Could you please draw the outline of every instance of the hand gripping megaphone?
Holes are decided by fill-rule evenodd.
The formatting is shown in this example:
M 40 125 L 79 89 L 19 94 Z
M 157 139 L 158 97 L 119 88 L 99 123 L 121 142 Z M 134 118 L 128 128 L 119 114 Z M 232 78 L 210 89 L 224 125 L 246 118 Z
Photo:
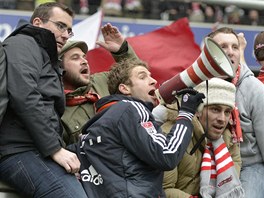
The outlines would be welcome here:
M 212 38 L 206 37 L 204 41 L 204 47 L 200 55 L 192 65 L 179 74 L 176 75 L 164 83 L 156 90 L 156 94 L 161 104 L 167 103 L 168 104 L 172 103 L 175 99 L 175 92 L 188 87 L 193 87 L 197 85 L 203 81 L 216 77 L 222 78 L 224 79 L 229 78 L 233 78 L 235 73 L 233 70 L 232 65 L 229 59 L 225 54 L 225 53 L 221 48 Z

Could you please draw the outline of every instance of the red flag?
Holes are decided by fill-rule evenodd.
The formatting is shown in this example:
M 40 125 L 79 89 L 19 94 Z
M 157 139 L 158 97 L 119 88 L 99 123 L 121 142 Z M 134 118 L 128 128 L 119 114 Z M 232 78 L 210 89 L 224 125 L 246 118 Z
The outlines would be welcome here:
M 180 72 L 184 70 L 191 65 L 199 56 L 201 52 L 200 47 L 196 44 L 194 40 L 194 36 L 189 26 L 189 22 L 187 18 L 183 18 L 179 20 L 172 23 L 172 24 L 151 32 L 141 35 L 127 38 L 127 40 L 131 46 L 132 46 L 139 58 L 145 61 L 149 64 L 152 75 L 158 82 L 160 84 L 169 79 Z M 88 52 L 87 59 L 88 59 L 91 70 L 92 73 L 109 70 L 110 66 L 114 61 L 109 52 L 102 48 L 98 48 Z

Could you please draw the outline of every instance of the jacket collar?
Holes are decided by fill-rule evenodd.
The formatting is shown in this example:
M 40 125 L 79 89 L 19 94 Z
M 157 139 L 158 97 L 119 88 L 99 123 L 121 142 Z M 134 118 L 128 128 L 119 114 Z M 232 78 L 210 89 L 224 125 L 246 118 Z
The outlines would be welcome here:
M 14 36 L 18 34 L 20 34 L 27 35 L 33 37 L 40 47 L 41 47 L 46 50 L 50 58 L 52 64 L 58 62 L 58 56 L 56 40 L 54 35 L 51 31 L 47 29 L 34 26 L 26 21 L 24 20 L 20 20 L 17 27 L 8 37 Z
M 145 106 L 151 111 L 152 111 L 154 107 L 152 103 L 150 102 L 143 102 L 142 100 L 128 96 L 127 96 L 120 94 L 113 94 L 115 95 L 110 95 L 102 98 L 99 100 L 98 101 L 95 105 L 96 110 L 97 109 L 101 109 L 100 108 L 108 103 L 111 103 L 115 101 L 129 100 L 130 101 L 136 101 L 141 103 Z
M 151 112 L 153 108 L 153 104 L 150 102 L 147 103 L 135 98 L 119 94 L 114 94 L 116 95 L 112 95 L 106 96 L 98 100 L 95 104 L 96 111 L 96 115 L 93 117 L 83 126 L 82 133 L 85 134 L 87 133 L 87 128 L 88 128 L 96 121 L 113 105 L 120 101 L 125 100 L 141 102 L 144 106 L 145 105 Z M 97 110 L 99 109 L 101 111 L 97 112 Z

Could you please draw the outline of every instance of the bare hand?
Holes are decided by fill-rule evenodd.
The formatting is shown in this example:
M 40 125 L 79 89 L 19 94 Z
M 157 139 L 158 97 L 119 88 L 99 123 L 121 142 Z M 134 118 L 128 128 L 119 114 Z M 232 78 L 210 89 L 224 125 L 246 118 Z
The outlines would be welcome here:
M 242 64 L 246 64 L 246 62 L 245 58 L 244 53 L 247 43 L 246 39 L 245 38 L 244 33 L 241 32 L 237 34 L 240 46 L 239 45 L 240 55 L 240 63 Z
M 65 168 L 65 170 L 69 173 L 77 173 L 79 171 L 80 167 L 80 162 L 76 154 L 69 151 L 63 148 L 61 148 L 61 149 L 52 155 L 51 156 L 52 159 L 60 165 Z
M 113 26 L 109 23 L 108 23 L 101 28 L 101 29 L 104 39 L 105 42 L 101 41 L 97 41 L 96 44 L 100 45 L 102 47 L 111 52 L 117 52 L 120 48 L 125 39 L 119 31 L 117 27 Z
M 237 34 L 240 46 L 240 51 L 244 51 L 246 47 L 247 43 L 246 39 L 245 38 L 244 33 L 241 32 Z

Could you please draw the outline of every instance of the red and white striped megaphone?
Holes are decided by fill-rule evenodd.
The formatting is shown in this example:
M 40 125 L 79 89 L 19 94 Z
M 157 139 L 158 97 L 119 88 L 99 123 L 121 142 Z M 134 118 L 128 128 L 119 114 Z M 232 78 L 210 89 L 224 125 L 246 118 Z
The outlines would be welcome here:
M 206 37 L 204 41 L 204 47 L 200 55 L 193 64 L 181 73 L 176 75 L 164 83 L 157 89 L 156 94 L 161 104 L 162 103 L 166 103 L 171 104 L 175 99 L 175 92 L 188 87 L 193 87 L 197 85 L 203 81 L 214 77 L 229 78 L 233 78 L 235 73 L 232 68 L 232 65 L 229 59 L 221 48 L 212 38 Z

